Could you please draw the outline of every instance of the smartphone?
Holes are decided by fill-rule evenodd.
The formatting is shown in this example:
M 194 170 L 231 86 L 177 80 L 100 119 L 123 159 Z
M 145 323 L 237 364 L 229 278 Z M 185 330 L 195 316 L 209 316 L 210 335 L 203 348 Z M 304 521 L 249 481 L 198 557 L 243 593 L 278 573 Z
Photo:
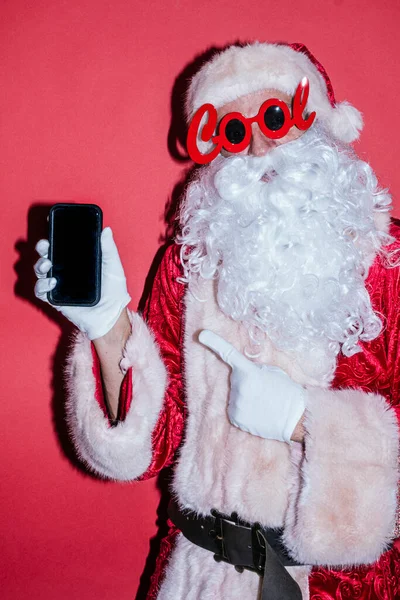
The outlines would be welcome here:
M 48 277 L 54 277 L 57 281 L 55 288 L 48 293 L 48 299 L 51 304 L 58 306 L 94 306 L 99 302 L 101 294 L 101 251 L 100 238 L 102 230 L 102 212 L 99 206 L 92 204 L 58 203 L 50 208 L 49 219 L 49 259 L 53 262 Z

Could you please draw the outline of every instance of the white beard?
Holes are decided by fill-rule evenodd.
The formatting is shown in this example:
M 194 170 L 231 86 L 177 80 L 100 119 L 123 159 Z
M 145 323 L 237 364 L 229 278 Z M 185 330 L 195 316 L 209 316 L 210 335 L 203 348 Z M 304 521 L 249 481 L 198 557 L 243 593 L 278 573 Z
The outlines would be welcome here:
M 220 309 L 231 318 L 247 325 L 252 349 L 248 353 L 255 355 L 266 333 L 278 349 L 302 358 L 309 375 L 325 383 L 332 379 L 339 350 L 349 357 L 360 350 L 358 340 L 368 341 L 378 337 L 382 327 L 379 317 L 373 312 L 365 283 L 369 268 L 377 252 L 393 239 L 375 226 L 374 214 L 390 210 L 391 198 L 386 192 L 378 190 L 376 178 L 368 164 L 359 160 L 348 147 L 340 147 L 315 125 L 297 140 L 279 146 L 263 157 L 234 156 L 230 158 L 219 157 L 200 171 L 199 176 L 189 184 L 180 215 L 181 233 L 177 241 L 182 244 L 181 253 L 185 281 L 195 296 L 199 289 L 199 279 L 217 278 L 217 299 Z

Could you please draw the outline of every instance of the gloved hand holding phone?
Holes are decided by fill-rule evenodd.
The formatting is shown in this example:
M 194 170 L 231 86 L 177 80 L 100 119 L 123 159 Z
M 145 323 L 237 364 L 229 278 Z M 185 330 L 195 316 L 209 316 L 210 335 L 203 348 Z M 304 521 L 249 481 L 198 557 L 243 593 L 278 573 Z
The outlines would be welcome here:
M 53 306 L 60 312 L 81 331 L 87 334 L 90 340 L 102 337 L 114 326 L 123 310 L 129 303 L 131 298 L 127 290 L 126 279 L 117 248 L 113 238 L 111 227 L 105 227 L 101 234 L 101 248 L 102 252 L 101 271 L 101 294 L 100 301 L 94 306 Z M 38 280 L 35 285 L 35 296 L 48 303 L 47 293 L 54 289 L 57 283 L 56 279 L 48 276 L 52 263 L 48 257 L 49 247 L 49 240 L 41 239 L 36 245 L 36 249 L 41 258 L 34 264 L 34 270 Z M 71 246 L 79 243 L 79 239 L 71 239 Z M 78 273 L 80 266 L 78 262 L 76 268 Z

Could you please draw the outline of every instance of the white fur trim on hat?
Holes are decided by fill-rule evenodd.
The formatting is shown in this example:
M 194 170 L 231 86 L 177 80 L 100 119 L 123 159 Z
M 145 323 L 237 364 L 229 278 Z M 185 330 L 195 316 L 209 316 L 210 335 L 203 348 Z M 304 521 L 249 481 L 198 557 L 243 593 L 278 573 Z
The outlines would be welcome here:
M 186 99 L 186 115 L 189 122 L 198 108 L 205 103 L 211 103 L 217 108 L 242 96 L 265 89 L 275 89 L 293 95 L 303 77 L 308 77 L 310 89 L 307 110 L 316 112 L 316 117 L 337 139 L 348 143 L 357 139 L 363 125 L 361 113 L 347 101 L 332 106 L 327 91 L 326 82 L 316 66 L 307 55 L 286 45 L 255 42 L 244 46 L 231 46 L 213 57 L 191 80 Z

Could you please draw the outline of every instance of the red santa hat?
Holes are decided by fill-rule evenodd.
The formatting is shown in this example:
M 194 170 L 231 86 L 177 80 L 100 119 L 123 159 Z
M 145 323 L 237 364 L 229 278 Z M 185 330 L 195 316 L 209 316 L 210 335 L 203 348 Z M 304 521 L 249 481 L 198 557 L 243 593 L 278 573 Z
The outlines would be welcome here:
M 197 109 L 205 103 L 211 103 L 217 108 L 244 95 L 264 89 L 276 89 L 293 95 L 304 76 L 309 79 L 310 90 L 307 108 L 309 112 L 316 111 L 316 118 L 339 140 L 349 143 L 357 139 L 363 125 L 362 114 L 347 101 L 336 103 L 331 82 L 324 68 L 303 44 L 262 43 L 256 42 L 245 46 L 233 45 L 215 55 L 210 61 L 206 63 L 192 79 L 188 91 L 185 108 L 188 121 L 190 121 Z

